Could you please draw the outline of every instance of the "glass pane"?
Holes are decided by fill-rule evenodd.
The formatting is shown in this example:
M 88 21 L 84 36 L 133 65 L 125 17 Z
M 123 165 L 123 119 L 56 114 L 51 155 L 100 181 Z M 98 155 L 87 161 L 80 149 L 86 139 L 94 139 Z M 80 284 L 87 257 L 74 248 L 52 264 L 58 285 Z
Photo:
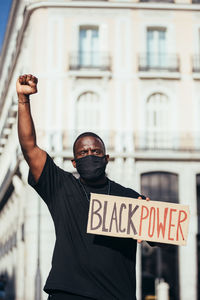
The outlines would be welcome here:
M 86 65 L 88 64 L 86 54 L 88 50 L 87 31 L 86 29 L 80 29 L 79 36 L 79 63 L 81 66 Z
M 166 32 L 161 30 L 160 32 L 159 30 L 159 41 L 158 45 L 159 61 L 159 65 L 162 66 L 166 66 Z
M 148 66 L 154 66 L 156 63 L 154 55 L 155 49 L 154 34 L 156 33 L 152 30 L 148 30 L 147 33 L 147 62 Z
M 93 29 L 92 31 L 91 48 L 91 64 L 94 66 L 98 66 L 99 64 L 99 37 L 98 30 Z

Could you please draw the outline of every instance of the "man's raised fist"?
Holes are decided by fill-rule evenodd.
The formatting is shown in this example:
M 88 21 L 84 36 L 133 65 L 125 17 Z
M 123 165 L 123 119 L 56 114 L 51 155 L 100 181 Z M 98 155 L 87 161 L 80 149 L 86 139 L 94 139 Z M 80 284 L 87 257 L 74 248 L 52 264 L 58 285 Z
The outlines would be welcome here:
M 26 74 L 19 77 L 16 84 L 16 88 L 18 95 L 28 95 L 26 96 L 37 93 L 37 85 L 38 79 L 34 76 L 30 74 L 28 75 L 27 76 Z

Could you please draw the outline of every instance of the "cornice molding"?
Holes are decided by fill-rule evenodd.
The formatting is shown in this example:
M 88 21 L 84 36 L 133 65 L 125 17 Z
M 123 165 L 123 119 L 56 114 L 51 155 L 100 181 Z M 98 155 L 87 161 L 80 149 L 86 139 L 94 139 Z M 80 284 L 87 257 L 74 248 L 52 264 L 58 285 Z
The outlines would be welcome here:
M 64 7 L 69 8 L 109 8 L 130 9 L 143 9 L 164 10 L 181 10 L 196 11 L 196 10 L 200 11 L 200 4 L 194 4 L 188 3 L 190 4 L 170 3 L 165 3 L 159 2 L 161 3 L 155 2 L 156 3 L 150 2 L 128 2 L 100 1 L 76 1 L 74 0 L 69 2 L 63 1 L 53 1 L 49 2 L 45 1 L 38 1 L 37 3 L 33 3 L 28 6 L 27 5 L 27 10 L 34 10 L 40 8 L 48 8 L 46 7 L 53 8 L 59 7 L 62 8 Z

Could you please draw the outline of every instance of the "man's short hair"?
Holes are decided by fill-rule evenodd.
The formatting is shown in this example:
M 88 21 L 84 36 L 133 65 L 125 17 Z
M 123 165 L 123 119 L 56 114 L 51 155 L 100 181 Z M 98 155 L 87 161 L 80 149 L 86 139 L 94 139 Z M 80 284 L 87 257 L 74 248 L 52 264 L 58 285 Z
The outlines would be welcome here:
M 87 136 L 91 136 L 100 140 L 103 146 L 104 150 L 105 153 L 106 151 L 105 145 L 102 139 L 96 134 L 92 132 L 83 132 L 85 133 L 80 134 L 76 139 L 74 142 L 73 147 L 73 153 L 75 158 L 75 148 L 76 144 L 79 139 Z

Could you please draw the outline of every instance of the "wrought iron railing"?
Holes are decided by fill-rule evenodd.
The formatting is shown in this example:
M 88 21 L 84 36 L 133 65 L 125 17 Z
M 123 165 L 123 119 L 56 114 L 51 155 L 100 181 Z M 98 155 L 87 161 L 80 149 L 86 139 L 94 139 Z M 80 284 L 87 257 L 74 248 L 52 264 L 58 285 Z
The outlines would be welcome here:
M 102 70 L 107 71 L 111 69 L 111 58 L 109 54 L 104 52 L 96 52 L 92 51 L 86 52 L 79 51 L 81 52 L 75 52 L 70 54 L 69 61 L 69 69 L 71 70 L 90 69 L 98 69 Z
M 194 55 L 193 58 L 193 69 L 192 67 L 193 72 L 196 72 L 194 73 L 199 72 L 200 72 L 200 55 Z
M 140 0 L 140 2 L 154 2 L 167 3 L 174 3 L 174 0 Z
M 185 133 L 159 132 L 139 132 L 135 133 L 127 132 L 120 132 L 112 131 L 106 130 L 108 131 L 95 131 L 103 140 L 105 144 L 107 151 L 111 153 L 116 153 L 124 155 L 132 153 L 139 151 L 158 151 L 162 150 L 177 151 L 187 151 L 191 152 L 200 151 L 200 132 L 196 133 Z M 43 141 L 46 140 L 46 145 L 44 146 L 47 151 L 51 153 L 57 153 L 66 152 L 68 156 L 72 156 L 72 149 L 73 143 L 75 139 L 80 132 L 74 131 L 50 131 L 45 133 L 41 133 L 42 139 Z
M 40 136 L 42 136 L 43 141 L 44 139 L 46 140 L 46 144 L 47 150 L 53 153 L 62 152 L 64 151 L 69 152 L 72 154 L 72 150 L 73 144 L 78 135 L 85 131 L 90 131 L 88 130 L 83 130 L 81 131 L 74 130 L 70 131 L 50 131 L 44 132 L 40 131 Z M 93 131 L 99 135 L 103 140 L 106 146 L 107 150 L 111 151 L 114 150 L 115 144 L 115 139 L 116 135 L 115 132 L 111 131 L 99 131 L 92 129 L 92 131 Z
M 139 55 L 139 65 L 138 67 L 139 71 L 164 71 L 175 72 L 179 72 L 180 63 L 179 62 L 179 58 L 177 54 L 158 53 L 154 53 L 148 52 L 147 53 Z
M 134 142 L 135 150 L 159 150 L 180 151 L 187 151 L 191 152 L 196 151 L 200 151 L 200 133 L 175 133 L 165 132 L 159 131 L 161 132 L 156 132 L 136 133 L 134 136 Z

